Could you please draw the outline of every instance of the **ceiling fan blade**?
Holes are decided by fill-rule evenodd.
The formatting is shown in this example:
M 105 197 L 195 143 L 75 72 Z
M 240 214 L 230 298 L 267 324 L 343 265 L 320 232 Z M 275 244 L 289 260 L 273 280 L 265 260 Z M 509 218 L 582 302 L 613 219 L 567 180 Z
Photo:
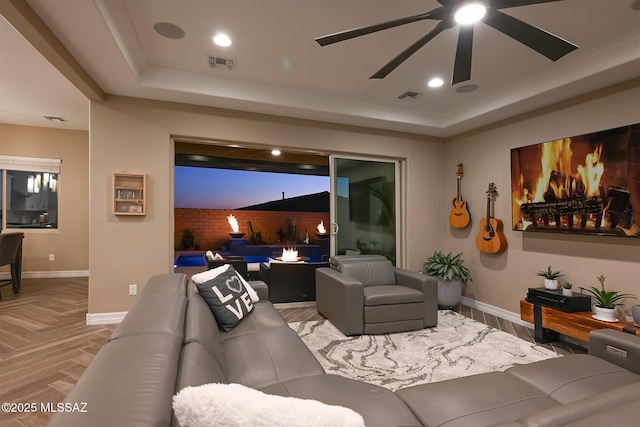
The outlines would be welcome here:
M 489 9 L 482 21 L 486 24 L 540 53 L 553 61 L 556 61 L 579 47 L 550 33 L 530 25 L 520 20 L 493 9 Z
M 380 31 L 415 22 L 428 19 L 440 20 L 446 18 L 446 9 L 439 7 L 429 12 L 397 19 L 378 24 L 340 32 L 316 38 L 315 41 L 324 46 L 358 37 Z
M 468 26 L 460 26 L 460 28 L 453 72 L 452 85 L 465 81 L 471 80 L 472 44 L 473 46 L 473 25 Z
M 492 0 L 490 3 L 492 9 L 500 9 L 531 5 L 545 3 L 562 1 L 564 0 Z
M 393 59 L 372 76 L 369 78 L 374 79 L 381 79 L 385 77 L 413 54 L 441 32 L 451 27 L 452 25 L 449 18 L 442 21 L 431 31 L 402 52 Z

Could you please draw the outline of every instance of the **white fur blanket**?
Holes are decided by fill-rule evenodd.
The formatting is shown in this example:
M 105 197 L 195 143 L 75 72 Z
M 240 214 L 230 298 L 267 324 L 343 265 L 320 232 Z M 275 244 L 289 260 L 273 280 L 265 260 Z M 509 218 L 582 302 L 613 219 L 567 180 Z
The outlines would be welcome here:
M 181 427 L 237 427 L 241 426 L 270 427 L 365 427 L 364 421 L 360 414 L 348 408 L 329 405 L 313 400 L 271 395 L 237 384 L 218 384 L 214 383 L 195 387 L 185 387 L 173 397 L 173 409 Z

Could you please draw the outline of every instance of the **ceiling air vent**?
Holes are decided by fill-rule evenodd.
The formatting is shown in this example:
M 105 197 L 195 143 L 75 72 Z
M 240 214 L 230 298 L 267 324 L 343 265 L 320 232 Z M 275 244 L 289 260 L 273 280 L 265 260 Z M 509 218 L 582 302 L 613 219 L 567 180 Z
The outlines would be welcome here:
M 406 91 L 397 97 L 397 99 L 406 99 L 410 100 L 415 99 L 422 94 L 412 91 Z
M 234 59 L 227 58 L 221 57 L 209 56 L 208 63 L 210 68 L 218 69 L 223 70 L 230 71 L 234 71 L 235 61 Z

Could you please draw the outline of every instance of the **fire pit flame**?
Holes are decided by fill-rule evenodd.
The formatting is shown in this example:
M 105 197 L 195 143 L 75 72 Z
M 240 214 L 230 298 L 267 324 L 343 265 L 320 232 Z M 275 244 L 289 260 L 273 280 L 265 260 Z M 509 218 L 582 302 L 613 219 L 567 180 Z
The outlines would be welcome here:
M 290 262 L 293 261 L 298 261 L 299 259 L 298 255 L 298 251 L 292 248 L 290 249 L 283 248 L 283 250 L 281 258 L 282 261 L 286 261 Z
M 236 233 L 240 232 L 239 231 L 239 227 L 238 222 L 234 215 L 230 215 L 226 218 L 228 218 L 228 222 L 231 227 L 233 232 Z
M 317 229 L 319 234 L 325 234 L 327 233 L 323 223 L 323 221 L 322 219 L 319 225 L 318 223 Z

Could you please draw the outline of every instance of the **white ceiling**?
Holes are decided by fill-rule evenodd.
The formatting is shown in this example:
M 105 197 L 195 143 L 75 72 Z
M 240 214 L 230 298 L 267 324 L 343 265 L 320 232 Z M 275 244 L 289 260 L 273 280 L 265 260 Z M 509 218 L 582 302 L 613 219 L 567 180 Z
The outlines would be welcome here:
M 450 85 L 457 38 L 457 27 L 441 33 L 381 81 L 368 79 L 382 66 L 437 25 L 437 21 L 421 21 L 321 48 L 313 39 L 323 35 L 429 11 L 441 5 L 433 0 L 26 0 L 105 93 L 221 107 L 293 117 L 406 131 L 443 137 L 450 136 L 640 76 L 640 0 L 567 0 L 507 9 L 503 12 L 579 45 L 579 49 L 554 62 L 484 24 L 476 24 L 471 81 Z M 0 25 L 0 122 L 88 129 L 88 101 L 4 21 Z M 152 27 L 158 22 L 168 22 L 183 28 L 186 37 L 176 40 L 159 36 Z M 225 71 L 208 67 L 209 55 L 235 59 L 235 71 Z M 217 31 L 227 32 L 234 41 L 228 49 L 215 46 L 210 40 Z M 439 89 L 427 89 L 426 82 L 432 76 L 441 76 L 447 83 Z M 70 121 L 62 124 L 43 123 L 42 115 L 61 115 Z M 407 90 L 421 93 L 416 99 L 396 99 Z M 479 86 L 476 91 L 461 94 L 457 89 L 471 84 Z

